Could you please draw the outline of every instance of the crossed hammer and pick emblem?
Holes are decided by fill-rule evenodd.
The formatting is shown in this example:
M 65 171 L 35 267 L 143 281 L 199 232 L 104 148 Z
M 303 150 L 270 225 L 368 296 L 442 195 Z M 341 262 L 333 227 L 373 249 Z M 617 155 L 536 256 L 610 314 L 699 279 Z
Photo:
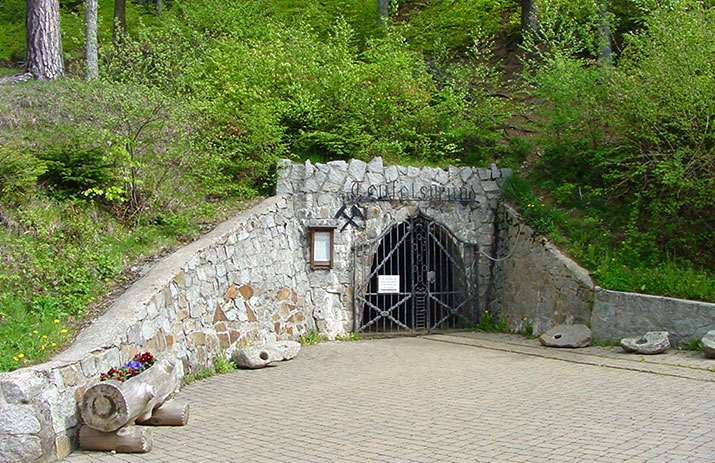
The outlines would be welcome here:
M 348 205 L 343 205 L 338 211 L 335 216 L 335 218 L 342 218 L 346 219 L 346 223 L 343 226 L 340 231 L 344 231 L 348 225 L 350 225 L 359 230 L 362 230 L 362 228 L 359 224 L 355 222 L 355 219 L 365 220 L 365 217 L 358 207 L 356 205 L 352 205 L 348 213 Z

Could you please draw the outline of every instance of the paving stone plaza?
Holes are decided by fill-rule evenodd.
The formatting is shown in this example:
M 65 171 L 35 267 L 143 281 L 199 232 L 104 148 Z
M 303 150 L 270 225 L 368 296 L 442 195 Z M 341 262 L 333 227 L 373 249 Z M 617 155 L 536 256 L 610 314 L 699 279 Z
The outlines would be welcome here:
M 333 342 L 304 347 L 296 359 L 263 370 L 237 371 L 190 384 L 178 393 L 177 400 L 191 402 L 191 415 L 188 426 L 154 428 L 154 449 L 148 454 L 118 454 L 77 451 L 64 461 L 71 463 L 241 462 L 246 463 L 281 462 L 486 462 L 602 463 L 715 462 L 715 362 L 685 351 L 645 358 L 621 353 L 614 347 L 592 347 L 576 350 L 549 349 L 532 340 L 501 334 L 456 333 L 413 338 L 398 338 L 351 342 Z

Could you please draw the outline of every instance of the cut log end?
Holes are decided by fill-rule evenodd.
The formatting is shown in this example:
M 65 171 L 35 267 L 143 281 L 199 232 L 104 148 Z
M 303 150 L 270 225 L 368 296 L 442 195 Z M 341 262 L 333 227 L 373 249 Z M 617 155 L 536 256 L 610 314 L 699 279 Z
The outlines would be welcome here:
M 152 411 L 160 406 L 172 392 L 176 390 L 179 384 L 179 379 L 174 370 L 174 363 L 166 359 L 158 362 L 139 375 L 133 377 L 124 382 L 110 380 L 94 385 L 85 392 L 79 408 L 85 424 L 99 431 L 106 432 L 111 432 L 131 423 L 136 419 L 148 420 L 152 416 Z
M 175 402 L 170 401 L 155 409 L 154 410 L 151 417 L 144 421 L 137 420 L 138 424 L 146 425 L 165 426 L 183 426 L 188 423 L 190 407 L 188 403 Z
M 81 426 L 79 433 L 79 447 L 85 450 L 104 451 L 115 451 L 119 453 L 146 453 L 151 451 L 153 444 L 152 433 L 150 429 L 142 427 L 132 426 L 125 427 L 113 432 L 102 432 L 87 426 Z
M 82 416 L 86 424 L 97 430 L 105 432 L 115 431 L 128 422 L 128 406 L 125 398 L 118 385 L 122 383 L 113 384 L 116 381 L 107 381 L 95 385 L 86 391 L 81 404 Z

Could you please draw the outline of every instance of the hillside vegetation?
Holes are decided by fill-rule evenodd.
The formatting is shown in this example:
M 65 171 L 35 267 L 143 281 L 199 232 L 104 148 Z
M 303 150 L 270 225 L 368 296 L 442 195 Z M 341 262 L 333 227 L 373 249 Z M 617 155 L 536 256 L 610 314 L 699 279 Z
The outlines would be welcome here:
M 63 345 L 100 295 L 122 279 L 122 271 L 139 257 L 190 239 L 209 224 L 236 211 L 244 200 L 271 193 L 278 158 L 321 161 L 382 156 L 386 162 L 422 165 L 482 165 L 492 162 L 521 169 L 508 186 L 508 195 L 532 226 L 552 238 L 592 271 L 600 286 L 715 301 L 714 253 L 715 231 L 715 70 L 713 66 L 715 10 L 709 0 L 613 0 L 605 12 L 600 1 L 540 0 L 538 33 L 520 33 L 520 3 L 512 0 L 429 0 L 394 3 L 389 18 L 379 18 L 376 0 L 344 0 L 319 3 L 305 0 L 167 0 L 161 13 L 147 0 L 127 5 L 128 35 L 112 44 L 112 4 L 100 4 L 100 80 L 83 82 L 82 1 L 61 1 L 64 54 L 70 76 L 63 81 L 0 85 L 0 369 L 11 369 L 37 360 Z M 0 63 L 7 63 L 7 74 L 24 59 L 24 1 L 9 0 L 0 5 Z M 613 54 L 604 57 L 604 23 L 609 25 Z

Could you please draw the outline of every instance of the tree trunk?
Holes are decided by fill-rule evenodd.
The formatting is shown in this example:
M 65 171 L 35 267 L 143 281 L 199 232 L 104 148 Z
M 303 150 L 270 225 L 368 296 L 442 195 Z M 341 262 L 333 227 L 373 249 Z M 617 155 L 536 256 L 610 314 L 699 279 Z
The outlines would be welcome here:
M 161 14 L 163 11 L 163 0 L 157 0 L 156 3 L 156 10 L 157 14 Z
M 538 0 L 522 0 L 521 23 L 522 38 L 528 34 L 534 34 L 538 33 L 539 26 L 538 19 Z
M 37 80 L 52 80 L 64 77 L 64 69 L 60 28 L 59 0 L 26 0 L 26 36 L 27 58 L 27 72 L 31 73 Z
M 106 451 L 115 451 L 119 453 L 146 453 L 151 451 L 153 443 L 151 428 L 132 426 L 125 427 L 113 432 L 102 432 L 85 425 L 80 428 L 79 435 L 79 447 L 85 450 Z
M 386 21 L 389 14 L 389 0 L 378 0 L 378 17 L 379 15 L 378 22 L 383 25 Z
M 85 50 L 87 70 L 86 77 L 87 80 L 94 80 L 98 78 L 98 54 L 97 31 L 97 26 L 98 0 L 85 0 L 85 37 L 86 43 Z
M 113 41 L 116 45 L 126 33 L 126 0 L 114 0 L 113 27 Z
M 84 393 L 80 407 L 82 419 L 89 426 L 97 430 L 105 432 L 112 432 L 136 420 L 145 421 L 151 417 L 153 410 L 163 404 L 167 397 L 179 387 L 179 379 L 175 372 L 174 364 L 166 359 L 158 362 L 144 372 L 123 382 L 112 380 L 101 382 L 91 387 Z
M 183 426 L 188 423 L 190 407 L 188 403 L 169 401 L 153 410 L 152 415 L 147 421 L 137 421 L 137 424 L 159 426 Z
M 604 64 L 610 64 L 611 62 L 612 48 L 610 26 L 608 11 L 608 5 L 607 0 L 601 0 L 599 4 L 599 12 L 601 16 L 600 33 L 600 40 L 599 61 Z

